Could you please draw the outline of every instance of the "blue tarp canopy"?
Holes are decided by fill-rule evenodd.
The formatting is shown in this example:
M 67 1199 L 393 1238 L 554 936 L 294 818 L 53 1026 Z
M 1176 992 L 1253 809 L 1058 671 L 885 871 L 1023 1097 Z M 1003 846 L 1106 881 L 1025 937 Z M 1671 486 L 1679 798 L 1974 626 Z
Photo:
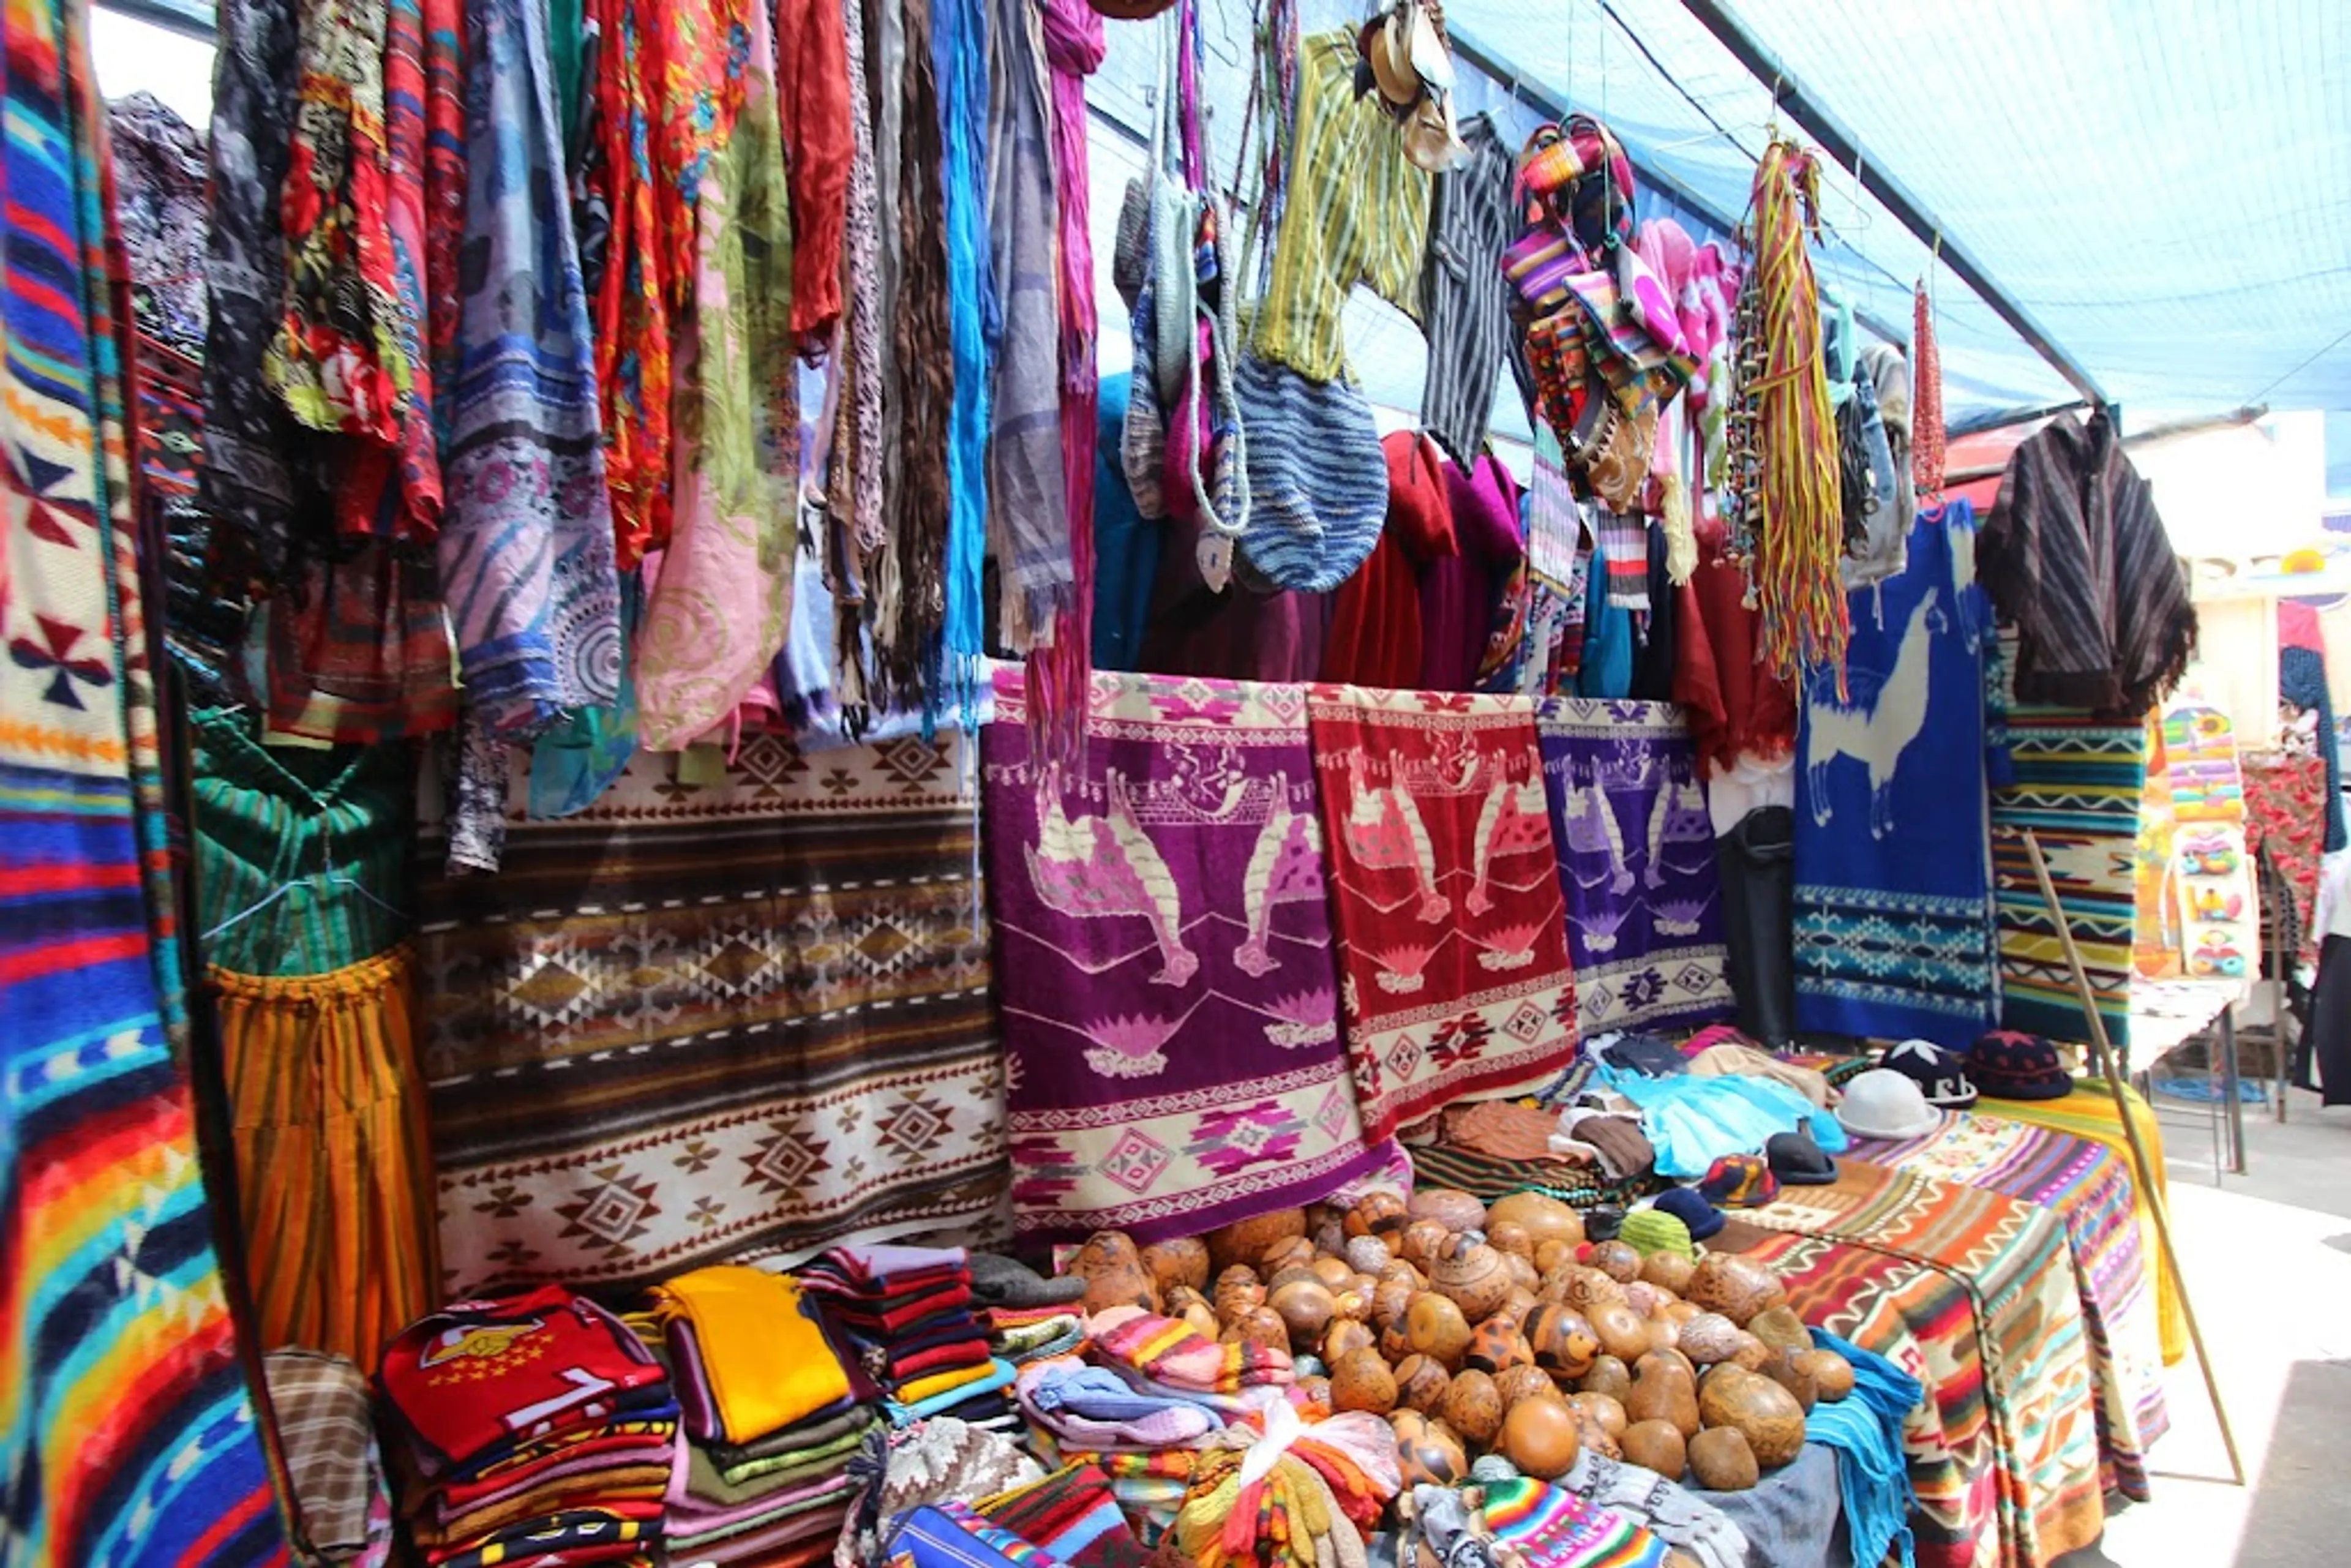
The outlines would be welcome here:
M 1863 162 L 1896 178 L 2008 296 L 2123 409 L 2130 428 L 2254 405 L 2351 411 L 2351 4 L 2320 0 L 1716 0 L 1792 79 L 1851 132 Z M 1559 106 L 1597 114 L 1613 127 L 1648 177 L 1645 213 L 1672 212 L 1697 233 L 1745 212 L 1753 162 L 1776 120 L 1804 141 L 1774 93 L 1677 0 L 1445 0 L 1448 27 L 1490 73 L 1463 63 L 1462 112 L 1491 112 L 1517 137 Z M 1844 169 L 1828 177 L 1819 275 L 1887 337 L 1907 336 L 1913 283 L 1932 275 L 1949 421 L 2065 401 L 2074 389 L 1855 178 Z M 1114 23 L 1109 57 L 1092 84 L 1094 213 L 1109 369 L 1124 362 L 1123 320 L 1107 267 L 1124 180 L 1139 169 L 1160 25 Z M 1232 179 L 1251 68 L 1250 0 L 1202 0 L 1217 177 Z M 1411 322 L 1358 291 L 1347 337 L 1374 400 L 1402 416 L 1416 411 L 1425 351 Z M 211 22 L 207 0 L 101 0 L 101 5 L 202 33 Z M 1357 21 L 1369 0 L 1300 0 L 1309 30 Z M 150 61 L 110 56 L 102 30 L 98 69 L 108 91 L 126 90 Z M 1504 397 L 1498 432 L 1525 437 L 1524 421 Z
M 1855 138 L 1864 160 L 1896 177 L 2008 295 L 2124 409 L 2129 426 L 2245 407 L 2351 409 L 2351 7 L 2330 0 L 1734 0 L 1726 7 Z M 1746 209 L 1752 167 L 1775 120 L 1775 95 L 1677 0 L 1445 0 L 1447 26 L 1502 79 L 1464 66 L 1463 111 L 1489 110 L 1519 133 L 1543 117 L 1520 98 L 1599 114 L 1645 170 L 1734 219 Z M 1844 169 L 1827 178 L 1820 277 L 1881 326 L 1907 336 L 1916 280 L 1932 275 L 1949 419 L 2069 400 L 2075 391 Z M 1207 0 L 1205 73 L 1220 179 L 1230 179 L 1248 83 L 1251 8 L 1241 0 Z M 1416 410 L 1422 350 L 1409 322 L 1358 297 L 1348 340 L 1376 402 Z M 1156 29 L 1114 23 L 1111 56 L 1092 96 L 1107 121 L 1144 127 Z M 1095 225 L 1106 243 L 1125 174 L 1143 162 L 1139 147 L 1097 147 Z M 1304 0 L 1309 30 L 1357 19 L 1363 5 Z M 1785 133 L 1810 140 L 1783 112 Z

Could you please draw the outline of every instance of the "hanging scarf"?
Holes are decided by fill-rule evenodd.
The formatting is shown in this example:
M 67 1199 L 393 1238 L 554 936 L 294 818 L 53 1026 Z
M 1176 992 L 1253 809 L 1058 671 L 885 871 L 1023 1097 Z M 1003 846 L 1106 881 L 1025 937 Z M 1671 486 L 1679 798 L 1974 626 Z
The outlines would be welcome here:
M 709 108 L 731 120 L 696 120 L 693 166 L 698 180 L 690 205 L 696 225 L 693 309 L 677 364 L 694 440 L 675 444 L 673 532 L 650 596 L 634 668 L 641 742 L 647 750 L 677 750 L 725 720 L 761 679 L 785 641 L 794 585 L 800 432 L 791 310 L 792 232 L 766 7 L 759 0 L 718 0 L 733 87 Z
M 1098 382 L 1095 365 L 1098 326 L 1091 236 L 1085 78 L 1100 68 L 1107 47 L 1102 19 L 1084 0 L 1042 0 L 1043 38 L 1052 90 L 1052 144 L 1057 180 L 1061 368 L 1060 421 L 1067 528 L 1073 578 L 1071 596 L 1052 632 L 1050 648 L 1031 655 L 1028 675 L 1040 745 L 1054 756 L 1073 757 L 1081 744 L 1087 707 L 1080 695 L 1089 690 L 1095 566 L 1094 517 Z
M 386 223 L 395 306 L 390 325 L 409 379 L 408 395 L 400 405 L 395 445 L 358 445 L 338 492 L 338 522 L 340 532 L 413 543 L 430 539 L 437 529 L 444 497 L 433 412 L 434 381 L 427 343 L 428 299 L 435 289 L 455 291 L 455 273 L 430 274 L 425 228 L 426 183 L 426 74 L 424 28 L 421 0 L 389 0 L 384 40 L 382 89 L 387 156 L 385 175 Z
M 985 184 L 989 32 L 986 0 L 934 0 L 929 41 L 936 86 L 946 221 L 946 285 L 954 377 L 945 442 L 949 486 L 942 636 L 930 656 L 941 679 L 925 691 L 926 710 L 935 711 L 949 696 L 967 696 L 976 662 L 985 652 L 985 611 L 982 595 L 988 520 L 987 462 L 991 363 L 1003 325 L 990 268 Z
M 392 444 L 411 390 L 410 363 L 402 350 L 387 207 L 384 109 L 386 16 L 384 0 L 308 0 L 298 8 L 298 72 L 291 152 L 282 193 L 286 256 L 285 316 L 266 361 L 268 379 L 299 424 Z
M 820 353 L 843 310 L 843 256 L 853 145 L 852 120 L 863 114 L 863 95 L 847 72 L 847 22 L 839 0 L 787 0 L 775 7 L 775 81 L 787 155 L 794 252 L 791 328 L 803 348 Z
M 255 576 L 272 583 L 281 578 L 296 546 L 298 473 L 290 421 L 264 372 L 265 358 L 283 321 L 286 259 L 281 191 L 290 154 L 298 32 L 291 0 L 220 0 L 210 160 L 212 214 L 207 267 L 207 319 L 203 383 L 205 421 L 198 490 L 205 510 L 254 558 Z
M 654 182 L 652 176 L 647 49 L 635 0 L 590 0 L 600 39 L 592 118 L 604 145 L 588 172 L 588 194 L 607 216 L 606 254 L 596 302 L 595 363 L 606 452 L 606 476 L 619 570 L 631 570 L 668 534 L 671 392 L 671 298 L 655 243 Z
M 1838 570 L 1843 523 L 1836 431 L 1830 407 L 1823 351 L 1820 303 L 1805 235 L 1817 223 L 1818 162 L 1789 142 L 1778 141 L 1766 150 L 1754 181 L 1756 275 L 1760 294 L 1761 372 L 1752 388 L 1758 396 L 1757 585 L 1762 617 L 1762 657 L 1774 673 L 1795 680 L 1807 666 L 1834 664 L 1839 697 L 1844 696 L 1844 654 L 1848 631 L 1846 601 Z
M 994 346 L 987 464 L 988 549 L 998 570 L 997 641 L 1018 655 L 1050 646 L 1074 601 L 1066 466 L 1061 447 L 1061 402 L 1064 385 L 1060 351 L 1064 327 L 1058 298 L 1056 172 L 1050 125 L 1051 113 L 1041 14 L 1032 0 L 987 0 L 994 8 L 986 141 L 988 237 L 993 287 L 1001 312 L 1001 341 Z
M 450 412 L 450 392 L 456 381 L 455 348 L 460 317 L 459 256 L 465 224 L 467 182 L 467 134 L 465 119 L 464 0 L 422 0 L 425 89 L 423 167 L 423 229 L 432 392 L 436 429 L 445 442 Z
M 891 312 L 897 403 L 896 435 L 888 436 L 894 508 L 891 544 L 876 588 L 882 601 L 877 620 L 874 704 L 884 708 L 932 703 L 932 683 L 925 677 L 945 619 L 950 489 L 946 412 L 953 400 L 957 370 L 951 346 L 939 86 L 933 50 L 931 0 L 905 0 L 903 9 L 902 126 L 896 159 L 899 253 L 896 301 Z
M 864 13 L 861 0 L 833 0 L 843 10 L 845 69 L 849 89 L 851 145 L 840 262 L 843 306 L 827 392 L 831 416 L 820 424 L 831 434 L 824 465 L 817 469 L 827 520 L 821 581 L 831 601 L 831 679 L 841 712 L 852 732 L 861 727 L 869 704 L 868 646 L 878 607 L 867 589 L 877 578 L 886 541 L 883 506 L 883 350 L 886 339 L 883 240 L 877 206 L 879 187 Z
M 488 0 L 467 10 L 467 124 L 472 133 L 464 284 L 457 346 L 463 370 L 451 394 L 453 429 L 446 470 L 449 504 L 435 549 L 470 704 L 491 729 L 503 735 L 541 732 L 570 706 L 612 705 L 619 684 L 618 591 L 593 386 L 588 316 L 567 203 L 535 201 L 536 193 L 563 189 L 540 7 L 525 0 Z

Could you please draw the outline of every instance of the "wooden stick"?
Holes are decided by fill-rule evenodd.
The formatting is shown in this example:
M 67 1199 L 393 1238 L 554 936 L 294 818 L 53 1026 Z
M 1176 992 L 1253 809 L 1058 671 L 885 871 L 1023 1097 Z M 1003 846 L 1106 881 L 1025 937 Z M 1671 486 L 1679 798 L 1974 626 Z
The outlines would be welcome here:
M 2173 1241 L 2167 1206 L 2117 1075 L 2104 1020 L 2084 964 L 2064 915 L 2035 832 L 2028 828 L 2022 833 L 2041 894 L 2062 944 L 2085 1017 L 2100 1074 L 2105 1078 L 2134 1160 L 2140 1190 L 2154 1218 L 2164 1260 L 2176 1281 L 2182 1310 L 2230 1462 L 2233 1485 L 2244 1486 L 2245 1474 L 2212 1364 L 2208 1354 Z

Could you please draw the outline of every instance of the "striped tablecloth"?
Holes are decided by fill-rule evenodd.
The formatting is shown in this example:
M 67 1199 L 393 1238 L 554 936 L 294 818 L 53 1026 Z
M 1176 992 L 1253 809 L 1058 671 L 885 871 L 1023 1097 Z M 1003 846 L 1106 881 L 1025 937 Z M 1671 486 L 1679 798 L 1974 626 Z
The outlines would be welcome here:
M 2064 1231 L 2048 1210 L 2015 1198 L 1844 1156 L 1834 1185 L 1784 1187 L 1777 1202 L 1743 1217 L 1790 1234 L 1761 1242 L 1754 1254 L 1780 1269 L 1799 1315 L 1901 1364 L 1932 1391 L 1905 1433 L 1919 1503 L 1917 1561 L 1926 1568 L 2041 1565 L 2097 1539 L 2103 1525 L 2096 1424 L 2086 1334 Z
M 2058 1218 L 2069 1243 L 2095 1391 L 2103 1480 L 2133 1500 L 2147 1500 L 2146 1456 L 2154 1440 L 2168 1429 L 2155 1301 L 2147 1283 L 2127 1158 L 2094 1141 L 1995 1115 L 1959 1112 L 1946 1115 L 1937 1130 L 1905 1141 L 1855 1138 L 1850 1154 L 1871 1162 L 1987 1190 L 2046 1207 Z
M 2059 1099 L 2032 1102 L 1980 1099 L 1979 1111 L 2094 1141 L 2109 1148 L 2126 1172 L 2136 1173 L 2123 1124 L 2102 1081 L 2084 1080 L 2071 1094 Z M 2177 1364 L 2187 1355 L 2189 1342 L 2178 1281 L 2161 1250 L 2148 1195 L 2133 1182 L 2141 1254 L 2154 1280 L 2162 1360 L 2166 1365 Z M 2126 1085 L 2124 1094 L 2148 1159 L 2157 1196 L 2163 1196 L 2167 1186 L 2161 1125 L 2147 1102 Z

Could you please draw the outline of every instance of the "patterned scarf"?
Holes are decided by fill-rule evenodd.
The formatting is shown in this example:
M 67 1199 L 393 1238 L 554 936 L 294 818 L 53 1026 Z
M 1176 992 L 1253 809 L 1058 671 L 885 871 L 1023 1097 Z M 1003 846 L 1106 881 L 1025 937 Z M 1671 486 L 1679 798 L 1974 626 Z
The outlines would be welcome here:
M 344 534 L 413 542 L 430 540 L 437 528 L 444 497 L 433 412 L 434 382 L 427 345 L 428 297 L 457 287 L 455 271 L 430 276 L 425 226 L 427 80 L 421 0 L 388 0 L 382 86 L 387 157 L 385 172 L 386 237 L 392 259 L 393 308 L 389 323 L 409 385 L 399 409 L 394 444 L 364 444 L 353 448 L 337 495 L 339 528 Z
M 291 153 L 283 192 L 287 271 L 284 320 L 266 357 L 267 376 L 298 422 L 310 428 L 393 444 L 412 390 L 411 365 L 402 349 L 386 191 L 386 0 L 305 0 L 298 8 L 298 79 Z
M 694 309 L 679 364 L 695 417 L 694 444 L 679 447 L 672 537 L 652 586 L 634 671 L 642 743 L 652 751 L 677 750 L 726 719 L 760 680 L 784 643 L 794 591 L 800 430 L 791 306 L 792 239 L 783 148 L 773 93 L 772 54 L 765 5 L 723 0 L 722 30 L 741 42 L 728 50 L 736 117 L 726 124 L 702 124 L 695 202 Z
M 298 473 L 292 423 L 264 373 L 264 362 L 283 320 L 286 288 L 285 232 L 280 201 L 292 144 L 297 42 L 292 0 L 221 0 L 210 161 L 212 201 L 204 380 L 204 444 L 199 490 L 206 510 L 251 553 L 258 580 L 276 581 L 296 551 Z
M 534 191 L 563 188 L 541 9 L 522 0 L 495 0 L 467 13 L 468 125 L 472 130 L 466 248 L 479 259 L 468 269 L 457 339 L 464 370 L 452 392 L 453 429 L 446 472 L 449 505 L 436 549 L 469 700 L 495 732 L 529 735 L 549 727 L 568 707 L 611 706 L 619 688 L 619 606 L 611 516 L 595 408 L 588 314 L 567 203 L 538 204 Z

